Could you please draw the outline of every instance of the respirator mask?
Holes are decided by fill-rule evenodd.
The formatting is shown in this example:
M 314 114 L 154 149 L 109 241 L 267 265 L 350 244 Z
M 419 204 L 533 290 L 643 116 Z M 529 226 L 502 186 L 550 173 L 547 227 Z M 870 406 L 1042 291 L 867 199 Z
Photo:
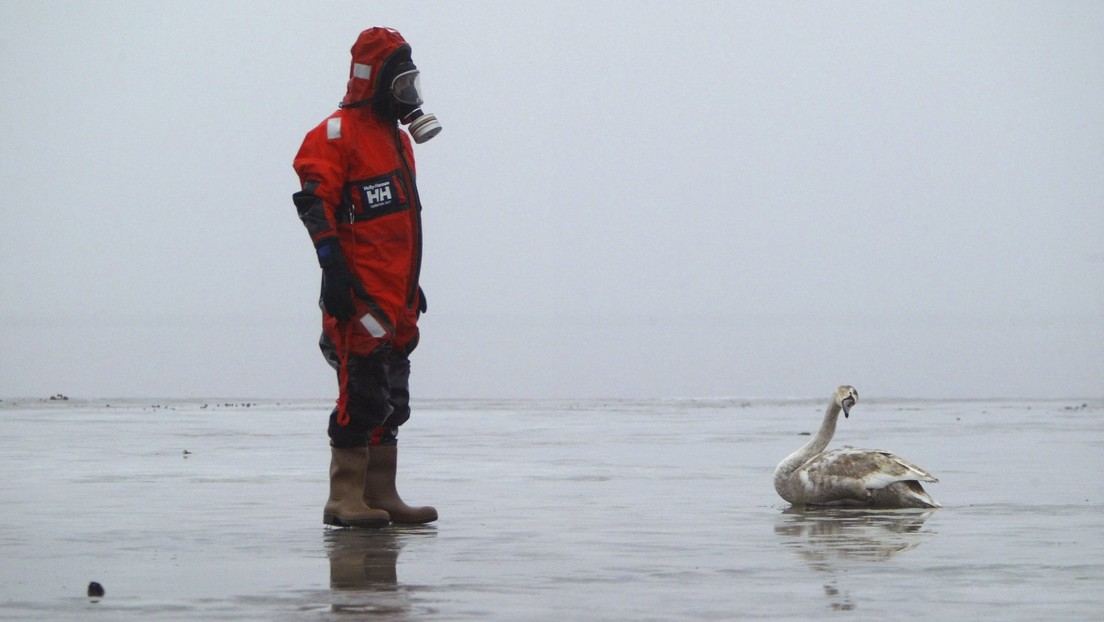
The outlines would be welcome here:
M 395 103 L 399 121 L 405 125 L 416 143 L 420 144 L 428 141 L 438 134 L 443 129 L 433 113 L 426 114 L 420 109 L 423 102 L 420 83 L 420 73 L 411 63 L 392 80 L 390 91 L 391 96 Z

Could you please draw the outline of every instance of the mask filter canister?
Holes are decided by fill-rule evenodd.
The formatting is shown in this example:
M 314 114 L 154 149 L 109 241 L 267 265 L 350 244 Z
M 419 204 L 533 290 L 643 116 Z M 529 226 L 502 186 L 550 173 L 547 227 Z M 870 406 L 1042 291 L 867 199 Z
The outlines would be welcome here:
M 434 115 L 424 113 L 419 107 L 407 115 L 402 119 L 402 123 L 407 125 L 407 128 L 414 140 L 418 144 L 425 143 L 440 133 L 443 128 Z

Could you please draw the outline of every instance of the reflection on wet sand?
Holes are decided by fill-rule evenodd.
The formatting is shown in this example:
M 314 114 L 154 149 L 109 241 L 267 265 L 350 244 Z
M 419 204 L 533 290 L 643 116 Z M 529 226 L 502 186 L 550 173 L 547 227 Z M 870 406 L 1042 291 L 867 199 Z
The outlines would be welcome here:
M 837 573 L 857 564 L 867 562 L 883 562 L 898 554 L 916 548 L 931 533 L 920 531 L 923 524 L 935 510 L 880 510 L 826 509 L 808 510 L 791 507 L 784 511 L 775 526 L 775 533 L 783 538 L 782 543 L 791 549 L 815 571 L 828 573 L 832 578 L 823 586 L 832 609 L 849 610 L 856 608 L 849 593 L 839 587 Z
M 432 527 L 393 527 L 379 529 L 327 529 L 324 533 L 325 546 L 330 563 L 331 610 L 336 613 L 386 617 L 388 619 L 404 619 L 411 613 L 409 594 L 398 581 L 397 564 L 401 549 L 413 538 L 435 537 L 436 529 Z

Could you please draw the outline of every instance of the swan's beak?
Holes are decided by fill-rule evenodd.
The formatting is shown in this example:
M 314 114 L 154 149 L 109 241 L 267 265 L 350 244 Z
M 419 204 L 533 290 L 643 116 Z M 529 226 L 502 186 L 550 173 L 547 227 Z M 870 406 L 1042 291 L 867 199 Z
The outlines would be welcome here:
M 851 397 L 847 397 L 841 403 L 845 418 L 849 418 L 849 411 L 851 407 L 855 404 L 855 400 Z

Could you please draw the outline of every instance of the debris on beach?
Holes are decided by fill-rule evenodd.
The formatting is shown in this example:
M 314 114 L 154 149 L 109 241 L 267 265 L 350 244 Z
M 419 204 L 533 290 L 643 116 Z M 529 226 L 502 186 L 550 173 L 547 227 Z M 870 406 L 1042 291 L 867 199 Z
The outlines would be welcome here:
M 97 582 L 93 581 L 88 585 L 87 592 L 88 596 L 91 602 L 95 603 L 101 600 L 105 593 L 103 586 Z

